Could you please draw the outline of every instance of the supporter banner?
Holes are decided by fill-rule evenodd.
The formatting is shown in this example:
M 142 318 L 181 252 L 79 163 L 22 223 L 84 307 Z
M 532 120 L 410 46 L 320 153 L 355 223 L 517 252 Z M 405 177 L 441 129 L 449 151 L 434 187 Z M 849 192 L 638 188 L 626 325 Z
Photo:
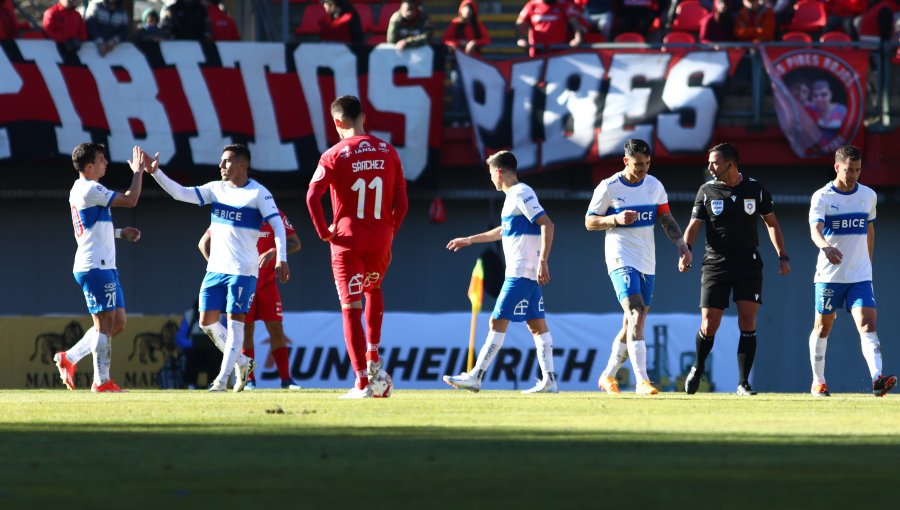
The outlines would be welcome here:
M 45 389 L 50 388 L 65 389 L 52 358 L 55 353 L 71 348 L 93 324 L 90 317 L 0 317 L 0 389 Z M 181 354 L 175 343 L 180 317 L 176 316 L 133 316 L 128 319 L 126 329 L 112 340 L 111 378 L 124 388 L 159 388 L 163 366 L 176 367 Z M 92 357 L 89 353 L 78 365 L 75 379 L 77 388 L 90 390 L 93 377 Z
M 470 321 L 469 312 L 436 314 L 388 313 L 384 314 L 382 357 L 397 389 L 450 389 L 440 378 L 446 374 L 456 374 L 465 370 Z M 290 354 L 292 377 L 301 385 L 312 388 L 349 388 L 354 377 L 344 345 L 341 314 L 337 312 L 309 312 L 305 313 L 284 313 L 284 330 L 291 341 Z M 561 314 L 547 316 L 554 340 L 554 360 L 562 391 L 595 391 L 598 377 L 607 364 L 612 341 L 622 324 L 622 314 Z M 700 316 L 683 314 L 649 315 L 646 325 L 647 362 L 651 378 L 664 390 L 683 389 L 683 381 L 694 359 L 694 343 Z M 483 389 L 511 390 L 531 387 L 539 374 L 533 339 L 523 324 L 511 324 L 503 347 L 486 377 Z M 734 391 L 737 384 L 737 369 L 734 359 L 738 338 L 737 317 L 725 316 L 716 339 L 716 349 L 707 365 L 711 373 L 710 386 L 705 380 L 701 391 Z M 278 388 L 279 380 L 263 323 L 258 323 L 256 345 L 258 388 Z M 620 380 L 624 391 L 633 391 L 635 380 L 627 363 L 624 371 L 620 371 Z M 477 343 L 478 349 L 486 336 L 489 313 L 479 315 Z
M 135 144 L 161 154 L 162 165 L 180 168 L 218 164 L 223 146 L 233 142 L 247 143 L 253 153 L 253 168 L 265 171 L 297 171 L 312 174 L 319 155 L 338 140 L 327 106 L 336 96 L 349 94 L 361 97 L 367 116 L 367 130 L 397 146 L 408 179 L 415 179 L 437 155 L 443 106 L 444 73 L 443 48 L 423 47 L 399 51 L 388 45 L 352 49 L 337 43 L 301 44 L 223 42 L 210 45 L 189 41 L 120 45 L 104 57 L 88 42 L 75 54 L 66 52 L 49 40 L 17 40 L 0 43 L 0 159 L 22 160 L 68 156 L 76 144 L 91 140 L 108 144 L 112 162 L 127 162 Z
M 775 100 L 776 112 L 781 127 L 795 154 L 800 157 L 817 157 L 833 155 L 836 149 L 849 143 L 862 147 L 864 134 L 863 116 L 869 51 L 856 49 L 794 48 L 762 46 L 763 61 L 771 82 Z
M 542 169 L 553 165 L 591 163 L 606 157 L 620 157 L 624 141 L 629 138 L 641 138 L 651 143 L 657 154 L 697 153 L 708 149 L 715 128 L 722 89 L 745 50 L 732 49 L 726 51 L 576 50 L 538 58 L 496 62 L 456 52 L 479 152 L 483 157 L 500 149 L 511 149 L 516 153 L 521 169 Z

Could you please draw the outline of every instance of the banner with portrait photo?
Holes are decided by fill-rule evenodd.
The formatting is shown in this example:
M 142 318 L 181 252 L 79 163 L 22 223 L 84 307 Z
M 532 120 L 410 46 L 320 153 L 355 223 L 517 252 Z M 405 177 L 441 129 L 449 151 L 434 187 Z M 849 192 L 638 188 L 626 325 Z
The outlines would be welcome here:
M 763 45 L 761 52 L 764 64 L 772 85 L 776 112 L 781 127 L 794 153 L 800 158 L 812 158 L 832 155 L 841 145 L 852 144 L 861 147 L 864 141 L 864 114 L 866 79 L 868 71 L 869 51 L 856 49 L 771 47 Z

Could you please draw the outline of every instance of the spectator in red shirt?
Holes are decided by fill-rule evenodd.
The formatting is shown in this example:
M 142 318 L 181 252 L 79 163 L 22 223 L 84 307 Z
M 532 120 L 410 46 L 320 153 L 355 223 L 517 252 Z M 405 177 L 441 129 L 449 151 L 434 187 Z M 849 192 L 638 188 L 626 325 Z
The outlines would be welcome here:
M 573 47 L 580 45 L 582 38 L 582 26 L 566 0 L 529 0 L 520 12 L 516 24 L 519 35 L 517 44 L 522 47 L 529 47 L 529 56 L 535 56 L 540 53 L 548 53 L 553 51 L 550 47 L 568 44 Z M 570 27 L 574 33 L 574 37 L 569 41 L 569 33 Z
M 700 43 L 727 42 L 731 42 L 735 41 L 735 30 L 734 17 L 729 7 L 728 0 L 715 0 L 713 6 L 713 11 L 706 16 L 701 22 L 699 36 Z
M 224 9 L 219 0 L 204 0 L 211 32 L 211 39 L 214 41 L 239 41 L 241 38 L 236 23 Z
M 325 41 L 340 42 L 353 45 L 363 45 L 365 40 L 360 17 L 353 5 L 348 0 L 323 0 L 322 4 L 327 15 L 319 21 L 320 27 L 320 40 Z
M 87 33 L 86 26 L 82 17 L 75 9 L 78 4 L 77 0 L 61 0 L 56 4 L 44 11 L 42 26 L 44 31 L 48 38 L 53 40 L 59 44 L 64 45 L 67 51 L 77 51 L 83 42 L 87 40 Z
M 10 0 L 0 0 L 0 40 L 13 39 L 17 37 L 17 25 L 15 15 Z
M 487 28 L 478 18 L 478 9 L 475 0 L 462 0 L 458 11 L 459 15 L 452 19 L 444 35 L 444 44 L 449 47 L 462 49 L 467 54 L 479 53 L 479 48 L 490 43 L 490 37 Z
M 774 11 L 765 4 L 763 0 L 744 0 L 744 6 L 739 13 L 735 21 L 735 35 L 738 40 L 744 42 L 765 42 L 774 41 L 775 37 L 775 18 Z

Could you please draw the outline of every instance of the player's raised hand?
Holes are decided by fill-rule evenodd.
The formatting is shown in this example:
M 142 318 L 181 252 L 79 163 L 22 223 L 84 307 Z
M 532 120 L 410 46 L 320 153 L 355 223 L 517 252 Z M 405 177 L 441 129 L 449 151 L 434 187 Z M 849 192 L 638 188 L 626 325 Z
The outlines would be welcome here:
M 159 166 L 159 155 L 158 151 L 152 159 L 147 152 L 142 151 L 141 158 L 141 162 L 143 167 L 145 171 L 151 175 L 155 173 Z
M 544 285 L 548 284 L 551 280 L 549 270 L 549 266 L 547 262 L 542 260 L 538 268 L 538 282 L 540 285 Z
M 455 252 L 460 250 L 460 249 L 471 245 L 472 243 L 469 238 L 465 237 L 466 238 L 456 238 L 449 241 L 447 245 L 447 249 Z
M 290 271 L 289 266 L 287 261 L 281 261 L 276 263 L 275 269 L 277 278 L 280 283 L 286 283 L 290 278 Z
M 258 268 L 262 269 L 264 267 L 270 264 L 275 257 L 275 248 L 271 248 L 258 256 Z
M 129 166 L 133 173 L 138 173 L 142 172 L 143 168 L 142 163 L 142 158 L 143 150 L 138 146 L 134 146 L 133 149 L 132 159 L 128 160 L 127 162 Z
M 619 225 L 629 225 L 633 223 L 637 220 L 638 214 L 636 211 L 630 210 L 625 210 L 615 215 L 616 223 Z
M 678 268 L 680 272 L 687 272 L 692 266 L 692 254 L 690 250 L 686 244 L 682 244 L 679 248 L 679 255 Z
M 134 227 L 126 227 L 122 229 L 121 238 L 132 242 L 136 242 L 140 239 L 141 235 L 140 230 Z
M 833 264 L 837 265 L 841 263 L 842 259 L 842 254 L 838 248 L 832 247 L 827 247 L 822 249 L 823 252 L 828 260 Z

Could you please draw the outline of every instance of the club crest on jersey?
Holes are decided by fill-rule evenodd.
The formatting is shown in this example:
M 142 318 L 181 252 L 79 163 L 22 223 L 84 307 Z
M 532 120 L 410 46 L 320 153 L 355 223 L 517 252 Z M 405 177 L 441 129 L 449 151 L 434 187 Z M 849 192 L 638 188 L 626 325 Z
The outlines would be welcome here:
M 755 199 L 744 199 L 744 210 L 746 214 L 751 215 L 755 213 L 756 209 L 756 203 Z
M 724 200 L 719 199 L 711 200 L 711 209 L 713 214 L 717 216 L 723 212 L 724 208 Z

